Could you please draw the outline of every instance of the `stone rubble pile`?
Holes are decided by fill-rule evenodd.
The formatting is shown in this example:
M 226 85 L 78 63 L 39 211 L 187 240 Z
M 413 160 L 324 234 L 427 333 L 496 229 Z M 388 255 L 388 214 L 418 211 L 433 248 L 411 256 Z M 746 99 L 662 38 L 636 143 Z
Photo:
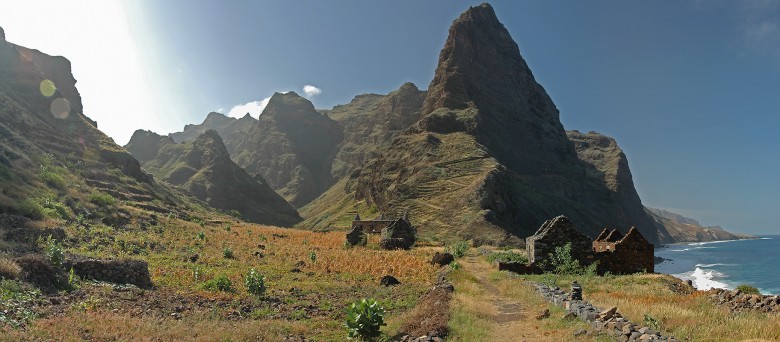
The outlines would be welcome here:
M 713 289 L 708 291 L 709 297 L 715 304 L 726 307 L 732 312 L 753 310 L 761 312 L 780 312 L 780 296 L 774 295 L 766 295 L 742 293 L 739 289 L 732 290 L 720 289 Z
M 613 307 L 607 310 L 602 310 L 583 300 L 572 300 L 570 294 L 557 287 L 551 287 L 541 284 L 532 284 L 541 294 L 545 300 L 565 309 L 567 313 L 566 317 L 571 317 L 575 316 L 580 319 L 591 324 L 594 328 L 592 332 L 579 331 L 575 332 L 575 337 L 586 333 L 591 334 L 597 334 L 610 335 L 615 337 L 617 341 L 625 342 L 628 341 L 661 341 L 674 342 L 679 340 L 669 336 L 662 336 L 659 331 L 654 330 L 649 327 L 634 323 L 621 316 L 616 307 Z

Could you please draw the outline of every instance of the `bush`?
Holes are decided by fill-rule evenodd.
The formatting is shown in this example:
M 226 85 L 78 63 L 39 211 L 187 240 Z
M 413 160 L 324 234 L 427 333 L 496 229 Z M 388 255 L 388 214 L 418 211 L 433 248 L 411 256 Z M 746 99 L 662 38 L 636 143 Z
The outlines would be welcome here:
M 196 238 L 200 240 L 205 240 L 205 233 L 202 231 L 201 231 L 196 234 Z
M 460 269 L 460 264 L 456 261 L 454 261 L 450 263 L 450 266 L 452 270 L 456 270 Z
M 234 257 L 234 255 L 232 249 L 229 247 L 225 247 L 222 253 L 224 258 L 229 259 L 235 258 Z
M 567 245 L 556 247 L 553 253 L 549 254 L 548 259 L 543 262 L 546 269 L 551 269 L 553 273 L 560 274 L 582 274 L 582 268 L 578 260 L 573 258 L 571 254 L 571 243 L 567 243 Z
M 21 201 L 16 207 L 16 211 L 20 214 L 33 220 L 42 220 L 44 217 L 44 208 L 40 204 L 33 200 L 28 198 Z
M 47 168 L 42 168 L 40 175 L 41 179 L 51 188 L 60 189 L 60 190 L 65 188 L 65 181 L 63 177 L 58 174 L 46 169 Z
M 309 253 L 309 257 L 312 262 L 312 263 L 316 263 L 317 258 L 317 254 L 313 251 Z
M 92 195 L 91 193 L 89 200 L 90 202 L 102 207 L 112 206 L 115 205 L 116 201 L 115 200 L 111 195 L 103 193 L 93 193 Z
M 371 339 L 380 336 L 380 328 L 385 325 L 384 320 L 385 309 L 372 299 L 362 299 L 351 304 L 347 308 L 347 317 L 345 325 L 348 331 L 348 338 Z
M 492 263 L 497 261 L 502 262 L 508 262 L 527 263 L 528 261 L 527 257 L 524 255 L 516 253 L 509 251 L 500 251 L 492 253 L 487 256 L 488 261 Z
M 736 289 L 746 294 L 760 294 L 760 291 L 756 288 L 752 286 L 746 284 L 742 284 L 736 287 Z
M 226 275 L 222 274 L 222 275 L 207 281 L 203 283 L 201 287 L 205 290 L 212 291 L 230 292 L 234 292 L 235 290 L 233 286 L 232 282 Z
M 45 254 L 51 264 L 55 267 L 60 268 L 64 261 L 65 257 L 63 247 L 50 235 L 47 239 L 45 243 Z
M 451 246 L 447 246 L 444 251 L 452 254 L 455 258 L 459 258 L 463 257 L 470 247 L 467 241 L 460 241 Z
M 265 281 L 265 277 L 254 269 L 251 269 L 245 278 L 245 284 L 248 293 L 257 296 L 263 296 L 266 290 Z
M 5 258 L 0 258 L 0 278 L 4 279 L 13 280 L 19 278 L 21 272 L 21 268 L 13 261 L 9 259 Z

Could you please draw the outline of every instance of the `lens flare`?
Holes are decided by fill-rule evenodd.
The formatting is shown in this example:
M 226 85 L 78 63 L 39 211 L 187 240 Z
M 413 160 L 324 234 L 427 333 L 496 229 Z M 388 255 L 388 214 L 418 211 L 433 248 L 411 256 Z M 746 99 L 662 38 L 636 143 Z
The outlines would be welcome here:
M 64 119 L 68 117 L 70 113 L 70 108 L 71 110 L 70 104 L 68 100 L 64 98 L 58 98 L 53 100 L 50 108 L 52 115 L 56 118 L 60 119 Z
M 41 81 L 39 87 L 40 91 L 43 95 L 47 97 L 51 97 L 54 93 L 56 91 L 56 87 L 54 83 L 48 79 L 44 79 L 46 80 Z

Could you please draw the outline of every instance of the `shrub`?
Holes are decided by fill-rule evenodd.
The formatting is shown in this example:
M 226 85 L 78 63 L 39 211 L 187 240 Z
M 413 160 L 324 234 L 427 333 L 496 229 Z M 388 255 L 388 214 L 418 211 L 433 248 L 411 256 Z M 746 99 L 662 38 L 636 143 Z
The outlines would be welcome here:
M 557 247 L 553 253 L 549 254 L 548 259 L 544 261 L 545 265 L 545 268 L 550 269 L 557 274 L 580 274 L 584 272 L 578 260 L 572 257 L 571 252 L 571 243 L 567 243 L 566 245 Z
M 315 263 L 316 263 L 317 258 L 317 254 L 313 251 L 309 253 L 309 257 L 312 262 Z
M 450 263 L 450 266 L 452 270 L 456 270 L 460 269 L 460 264 L 456 261 L 454 261 Z
M 60 268 L 65 260 L 64 251 L 62 245 L 58 243 L 50 234 L 45 243 L 45 254 L 51 264 L 55 267 Z
M 351 304 L 347 308 L 347 317 L 345 325 L 348 331 L 348 338 L 372 339 L 380 336 L 380 328 L 385 325 L 384 320 L 385 309 L 372 299 L 362 299 Z
M 239 218 L 239 220 L 242 216 L 242 214 L 237 210 L 233 209 L 228 212 L 229 215 L 235 218 Z
M 488 261 L 492 263 L 497 261 L 502 262 L 508 262 L 527 263 L 528 261 L 527 257 L 524 255 L 516 253 L 509 251 L 500 251 L 492 253 L 487 256 Z
M 60 190 L 65 188 L 65 181 L 63 177 L 56 173 L 45 168 L 42 168 L 40 174 L 41 179 L 51 188 L 60 189 Z
M 113 206 L 116 202 L 114 198 L 110 195 L 105 193 L 98 193 L 100 192 L 91 194 L 89 200 L 90 202 L 102 207 Z
M 736 287 L 736 289 L 737 289 L 743 293 L 748 294 L 760 294 L 760 291 L 756 288 L 752 286 L 746 284 L 742 284 Z
M 207 281 L 203 283 L 201 287 L 205 290 L 212 291 L 230 292 L 234 292 L 235 290 L 233 287 L 232 281 L 225 275 L 224 274 Z
M 205 233 L 202 231 L 201 231 L 197 233 L 196 238 L 200 240 L 205 240 Z
M 234 255 L 232 249 L 229 247 L 225 247 L 222 253 L 224 258 L 229 259 L 235 258 L 234 257 Z
M 0 278 L 7 279 L 11 280 L 18 279 L 21 271 L 21 268 L 13 261 L 9 259 L 5 258 L 0 258 Z
M 66 220 L 70 219 L 71 216 L 68 208 L 64 204 L 60 203 L 55 200 L 51 199 L 45 199 L 43 204 L 44 210 L 45 215 L 52 218 L 60 218 Z
M 257 296 L 263 296 L 266 290 L 265 281 L 265 277 L 254 269 L 251 269 L 245 278 L 245 284 L 248 293 Z
M 33 220 L 40 220 L 44 218 L 44 208 L 40 204 L 33 200 L 28 198 L 21 201 L 19 203 L 16 207 L 16 211 L 20 214 Z
M 463 257 L 470 247 L 466 241 L 460 241 L 451 246 L 449 246 L 445 248 L 445 252 L 448 252 L 452 254 L 455 258 L 459 258 Z

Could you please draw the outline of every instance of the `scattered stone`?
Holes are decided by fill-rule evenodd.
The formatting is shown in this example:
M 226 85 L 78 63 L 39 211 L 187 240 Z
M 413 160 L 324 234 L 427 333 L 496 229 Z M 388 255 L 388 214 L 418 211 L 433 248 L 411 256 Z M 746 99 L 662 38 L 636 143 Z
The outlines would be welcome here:
M 562 319 L 567 320 L 572 320 L 576 318 L 578 316 L 572 312 L 567 312 L 562 318 Z
M 448 253 L 442 253 L 436 252 L 432 258 L 431 263 L 437 265 L 442 266 L 447 265 L 454 261 L 454 257 L 452 254 Z
M 583 335 L 587 333 L 587 331 L 583 329 L 580 329 L 576 331 L 573 333 L 573 337 L 574 335 L 575 337 Z
M 617 307 L 613 307 L 611 308 L 603 311 L 598 314 L 598 319 L 603 320 L 601 321 L 606 321 L 613 317 L 613 316 L 617 311 Z
M 382 277 L 380 281 L 380 285 L 385 286 L 393 286 L 401 284 L 396 278 L 390 275 L 386 275 Z

